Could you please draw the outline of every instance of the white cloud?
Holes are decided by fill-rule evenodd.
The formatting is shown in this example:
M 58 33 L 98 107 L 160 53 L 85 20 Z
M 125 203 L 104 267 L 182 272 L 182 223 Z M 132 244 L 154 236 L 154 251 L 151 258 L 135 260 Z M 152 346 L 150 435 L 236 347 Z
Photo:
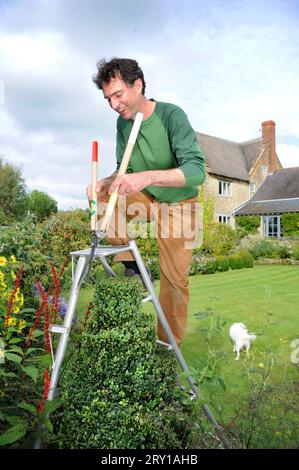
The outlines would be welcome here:
M 209 2 L 198 0 L 153 0 L 149 2 L 138 2 L 134 0 L 120 0 L 104 4 L 95 0 L 78 1 L 19 0 L 0 5 L 1 32 L 0 37 L 0 153 L 16 164 L 21 165 L 28 188 L 44 190 L 58 200 L 60 209 L 76 203 L 85 208 L 85 188 L 90 179 L 91 140 L 100 140 L 100 177 L 110 175 L 115 167 L 115 129 L 116 115 L 109 107 L 91 81 L 97 59 L 102 57 L 123 56 L 137 58 L 145 73 L 148 97 L 176 103 L 186 111 L 195 130 L 239 142 L 260 136 L 261 122 L 270 119 L 276 120 L 277 152 L 284 166 L 296 161 L 296 143 L 299 139 L 299 74 L 298 13 L 292 0 L 253 0 L 249 2 L 213 0 Z M 5 85 L 5 103 L 1 105 L 1 95 Z
M 278 155 L 281 162 L 284 168 L 299 166 L 299 145 L 279 144 L 276 148 L 277 155 Z

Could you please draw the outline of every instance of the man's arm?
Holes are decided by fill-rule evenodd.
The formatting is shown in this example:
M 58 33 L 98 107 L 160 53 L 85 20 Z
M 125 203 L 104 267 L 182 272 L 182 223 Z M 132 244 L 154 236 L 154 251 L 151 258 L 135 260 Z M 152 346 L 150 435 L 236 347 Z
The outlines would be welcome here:
M 178 168 L 174 169 L 164 170 L 152 170 L 135 173 L 127 174 L 120 176 L 116 176 L 108 191 L 110 195 L 114 191 L 118 185 L 119 188 L 119 194 L 131 195 L 143 189 L 148 186 L 182 187 L 185 185 L 185 177 L 183 172 Z

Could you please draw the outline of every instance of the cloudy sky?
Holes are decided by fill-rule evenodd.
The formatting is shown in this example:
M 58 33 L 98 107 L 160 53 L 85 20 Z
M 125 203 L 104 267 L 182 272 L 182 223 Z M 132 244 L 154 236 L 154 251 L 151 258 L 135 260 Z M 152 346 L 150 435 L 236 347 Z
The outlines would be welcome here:
M 100 154 L 99 177 L 107 176 L 115 170 L 115 132 L 116 114 L 109 107 L 91 80 L 98 59 L 116 56 L 136 58 L 143 69 L 147 84 L 146 97 L 164 101 L 173 102 L 184 109 L 196 131 L 239 142 L 261 137 L 261 122 L 271 119 L 276 122 L 277 152 L 284 167 L 299 166 L 299 0 L 145 0 L 29 0 L 0 0 L 0 155 L 21 168 L 28 190 L 37 189 L 47 192 L 58 201 L 60 209 L 87 207 L 85 189 L 90 180 L 91 141 L 100 140 Z

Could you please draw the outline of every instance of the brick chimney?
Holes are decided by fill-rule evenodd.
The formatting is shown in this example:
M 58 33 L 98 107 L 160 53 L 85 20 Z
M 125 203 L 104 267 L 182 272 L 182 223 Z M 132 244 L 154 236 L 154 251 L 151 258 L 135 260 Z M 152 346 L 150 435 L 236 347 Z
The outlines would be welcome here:
M 262 140 L 264 145 L 268 150 L 268 168 L 269 174 L 272 174 L 277 168 L 277 157 L 276 150 L 275 127 L 275 122 L 271 120 L 263 122 L 262 123 Z

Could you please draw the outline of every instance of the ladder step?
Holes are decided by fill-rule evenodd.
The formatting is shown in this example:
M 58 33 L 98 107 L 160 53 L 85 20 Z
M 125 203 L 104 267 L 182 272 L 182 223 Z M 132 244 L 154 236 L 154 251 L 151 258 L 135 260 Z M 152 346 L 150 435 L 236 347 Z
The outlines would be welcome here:
M 156 344 L 160 345 L 161 346 L 165 347 L 169 350 L 173 350 L 173 346 L 171 344 L 164 342 L 160 340 L 156 340 Z
M 51 324 L 49 330 L 50 332 L 64 334 L 64 333 L 68 333 L 69 328 L 68 328 L 64 326 L 55 324 Z
M 146 303 L 150 301 L 152 301 L 152 296 L 150 295 L 142 299 L 142 303 Z

